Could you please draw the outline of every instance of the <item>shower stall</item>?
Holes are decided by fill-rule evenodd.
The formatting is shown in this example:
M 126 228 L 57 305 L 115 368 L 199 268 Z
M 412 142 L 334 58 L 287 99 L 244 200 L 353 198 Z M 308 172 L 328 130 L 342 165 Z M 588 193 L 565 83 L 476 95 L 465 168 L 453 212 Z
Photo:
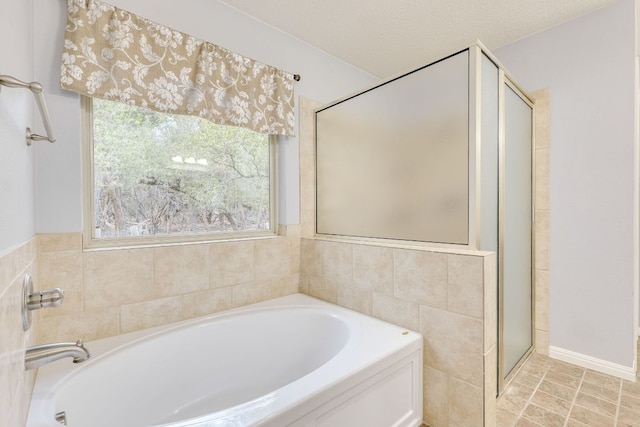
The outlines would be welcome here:
M 446 248 L 491 251 L 497 253 L 498 347 L 498 391 L 533 348 L 533 198 L 534 190 L 533 103 L 488 51 L 480 43 L 425 66 L 390 79 L 369 89 L 334 102 L 316 111 L 316 236 L 338 236 L 377 242 L 409 243 Z

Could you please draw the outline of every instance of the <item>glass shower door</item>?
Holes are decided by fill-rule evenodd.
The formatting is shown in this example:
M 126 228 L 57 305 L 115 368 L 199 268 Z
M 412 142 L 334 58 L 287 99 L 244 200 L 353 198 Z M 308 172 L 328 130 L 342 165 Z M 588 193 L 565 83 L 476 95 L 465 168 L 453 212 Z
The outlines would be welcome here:
M 501 327 L 501 380 L 506 379 L 533 346 L 532 309 L 532 127 L 533 110 L 531 106 L 515 87 L 505 81 L 504 88 L 504 135 L 501 151 L 502 187 L 500 241 L 500 275 Z

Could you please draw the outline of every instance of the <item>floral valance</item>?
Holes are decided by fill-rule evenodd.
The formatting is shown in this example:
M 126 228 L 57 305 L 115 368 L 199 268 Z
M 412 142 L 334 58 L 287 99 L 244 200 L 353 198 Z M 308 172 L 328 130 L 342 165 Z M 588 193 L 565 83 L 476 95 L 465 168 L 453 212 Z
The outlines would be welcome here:
M 240 126 L 270 134 L 294 135 L 293 75 L 222 48 L 96 0 L 68 0 L 68 13 L 61 69 L 61 87 L 84 95 L 122 102 L 168 113 L 200 116 L 217 123 Z

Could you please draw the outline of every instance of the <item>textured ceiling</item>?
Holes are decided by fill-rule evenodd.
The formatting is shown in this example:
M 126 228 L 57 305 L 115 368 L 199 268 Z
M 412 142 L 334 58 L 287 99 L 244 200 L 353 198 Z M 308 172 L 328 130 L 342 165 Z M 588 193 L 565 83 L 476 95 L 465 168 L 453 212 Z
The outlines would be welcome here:
M 221 0 L 222 2 L 378 77 L 387 77 L 423 65 L 426 61 L 435 59 L 467 46 L 477 39 L 481 40 L 489 49 L 493 49 L 587 13 L 606 5 L 614 0 L 322 0 L 318 1 L 302 0 Z

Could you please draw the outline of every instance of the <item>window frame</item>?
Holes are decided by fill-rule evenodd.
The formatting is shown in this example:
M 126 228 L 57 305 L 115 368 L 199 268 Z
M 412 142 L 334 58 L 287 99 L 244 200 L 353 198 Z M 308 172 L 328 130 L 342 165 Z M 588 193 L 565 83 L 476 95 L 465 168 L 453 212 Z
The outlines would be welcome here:
M 279 174 L 278 165 L 278 138 L 274 135 L 268 135 L 269 149 L 269 200 L 270 228 L 265 230 L 236 231 L 228 232 L 181 233 L 158 235 L 96 238 L 94 223 L 95 213 L 94 176 L 93 115 L 93 98 L 81 95 L 80 99 L 81 119 L 81 135 L 83 186 L 83 249 L 103 249 L 132 248 L 204 243 L 210 242 L 272 237 L 277 235 L 279 219 L 278 214 L 278 178 Z

